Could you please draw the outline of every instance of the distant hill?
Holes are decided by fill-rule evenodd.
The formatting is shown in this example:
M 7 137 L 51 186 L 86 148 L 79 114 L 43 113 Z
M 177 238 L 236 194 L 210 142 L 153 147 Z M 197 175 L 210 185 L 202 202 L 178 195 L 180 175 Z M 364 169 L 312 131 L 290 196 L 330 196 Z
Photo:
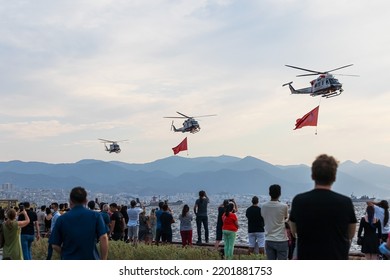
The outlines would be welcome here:
M 300 192 L 309 190 L 314 186 L 310 176 L 310 167 L 305 165 L 296 165 L 286 166 L 274 165 L 253 157 L 240 158 L 223 155 L 218 157 L 209 157 L 189 158 L 173 156 L 157 160 L 149 163 L 139 164 L 111 161 L 107 162 L 98 160 L 88 159 L 73 163 L 52 164 L 40 162 L 26 162 L 18 161 L 0 162 L 0 183 L 11 183 L 20 188 L 70 188 L 77 185 L 81 185 L 91 190 L 114 194 L 122 192 L 136 193 L 143 195 L 163 194 L 170 195 L 180 192 L 197 192 L 200 188 L 205 189 L 209 193 L 234 193 L 268 195 L 268 186 L 275 183 L 282 185 L 283 196 L 291 197 Z M 336 182 L 333 189 L 348 196 L 353 193 L 357 196 L 365 195 L 390 198 L 390 167 L 364 161 L 357 163 L 348 161 L 340 164 Z

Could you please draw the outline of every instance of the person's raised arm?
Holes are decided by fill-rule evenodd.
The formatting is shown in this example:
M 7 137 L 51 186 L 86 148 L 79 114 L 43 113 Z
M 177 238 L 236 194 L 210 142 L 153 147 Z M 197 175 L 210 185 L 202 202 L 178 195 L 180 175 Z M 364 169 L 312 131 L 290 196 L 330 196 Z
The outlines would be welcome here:
M 22 228 L 26 226 L 30 223 L 30 220 L 28 215 L 26 211 L 27 210 L 24 210 L 20 213 L 24 215 L 24 220 L 22 221 L 18 221 L 18 226 Z

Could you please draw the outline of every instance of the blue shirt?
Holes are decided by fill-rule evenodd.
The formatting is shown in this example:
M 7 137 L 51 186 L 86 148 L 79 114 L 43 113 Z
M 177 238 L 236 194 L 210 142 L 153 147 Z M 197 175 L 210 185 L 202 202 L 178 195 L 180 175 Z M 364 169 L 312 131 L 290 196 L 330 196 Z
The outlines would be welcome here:
M 156 229 L 161 229 L 161 214 L 164 212 L 162 211 L 164 210 L 160 209 L 155 212 L 156 218 Z
M 49 242 L 51 244 L 61 246 L 61 259 L 66 260 L 96 260 L 100 259 L 96 244 L 100 236 L 106 234 L 106 228 L 102 217 L 100 213 L 87 209 L 81 205 L 79 205 L 74 207 L 69 211 L 59 217 L 58 218 L 51 234 Z

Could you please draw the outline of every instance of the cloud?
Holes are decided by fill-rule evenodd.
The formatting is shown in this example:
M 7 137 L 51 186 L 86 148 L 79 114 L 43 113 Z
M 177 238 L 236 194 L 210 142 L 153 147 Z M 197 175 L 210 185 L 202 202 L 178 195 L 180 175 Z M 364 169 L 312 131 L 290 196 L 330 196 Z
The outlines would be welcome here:
M 384 1 L 374 2 L 358 1 L 352 5 L 347 1 L 212 1 L 208 0 L 194 1 L 67 1 L 57 2 L 41 0 L 32 2 L 24 1 L 10 1 L 2 3 L 0 14 L 3 23 L 0 29 L 1 88 L 0 92 L 2 104 L 0 131 L 5 135 L 2 141 L 16 146 L 9 155 L 10 159 L 26 157 L 49 158 L 47 153 L 32 150 L 29 141 L 51 141 L 51 145 L 65 147 L 72 143 L 80 143 L 70 150 L 54 148 L 50 159 L 78 159 L 95 154 L 93 143 L 97 138 L 122 139 L 132 138 L 134 142 L 117 158 L 140 162 L 170 155 L 170 148 L 182 135 L 169 132 L 170 120 L 162 118 L 178 111 L 190 115 L 218 114 L 217 117 L 200 119 L 202 130 L 196 135 L 191 135 L 191 155 L 216 155 L 221 154 L 265 156 L 270 162 L 309 162 L 321 150 L 331 150 L 345 158 L 355 159 L 364 148 L 373 163 L 376 157 L 384 162 L 382 154 L 387 151 L 389 135 L 385 129 L 389 124 L 387 112 L 389 94 L 386 82 L 390 59 L 387 48 L 390 39 L 385 28 L 390 23 L 386 13 L 389 4 Z M 292 96 L 282 84 L 293 80 L 297 88 L 308 86 L 312 77 L 296 78 L 302 72 L 283 66 L 289 64 L 320 71 L 331 69 L 350 63 L 355 65 L 339 73 L 358 74 L 359 78 L 339 77 L 345 90 L 341 96 L 321 101 L 318 135 L 313 139 L 314 130 L 310 128 L 292 131 L 296 119 L 319 104 L 319 99 L 306 96 Z M 20 149 L 22 139 L 26 149 Z
M 11 139 L 33 141 L 41 140 L 64 135 L 67 134 L 85 130 L 98 130 L 111 129 L 121 124 L 109 122 L 86 124 L 73 125 L 68 123 L 61 123 L 56 120 L 49 121 L 34 121 L 28 122 L 10 123 L 0 124 L 0 130 L 4 134 L 3 141 Z

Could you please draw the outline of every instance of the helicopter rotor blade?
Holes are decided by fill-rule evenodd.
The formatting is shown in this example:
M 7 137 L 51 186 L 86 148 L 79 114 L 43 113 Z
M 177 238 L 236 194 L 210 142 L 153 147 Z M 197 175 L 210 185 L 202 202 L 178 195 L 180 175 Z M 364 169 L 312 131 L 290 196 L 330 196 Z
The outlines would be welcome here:
M 116 141 L 111 140 L 101 139 L 99 138 L 98 140 L 102 141 L 104 143 L 115 143 L 129 141 L 129 139 L 127 139 Z
M 180 116 L 181 115 L 186 118 L 193 118 L 191 117 L 190 117 L 177 111 L 176 114 L 177 112 Z
M 180 117 L 162 117 L 165 118 L 180 119 L 190 119 L 202 117 L 206 117 L 217 116 L 216 114 L 206 115 L 197 116 L 191 117 L 186 115 L 179 112 L 176 112 L 182 116 Z
M 300 77 L 311 76 L 315 76 L 320 75 L 325 73 L 315 73 L 317 74 L 311 73 L 313 74 L 304 74 L 298 75 L 295 77 Z
M 349 76 L 356 77 L 360 77 L 360 75 L 346 74 L 331 74 L 334 76 Z M 297 77 L 313 76 L 315 76 L 318 74 L 304 74 L 300 75 L 297 75 Z M 324 74 L 326 74 L 325 72 Z
M 285 65 L 285 66 L 296 69 L 300 70 L 314 73 L 313 75 L 319 74 L 323 74 L 323 72 L 316 71 L 307 69 L 294 66 L 289 65 Z
M 351 64 L 347 65 L 337 68 L 324 72 L 325 73 L 333 72 L 334 71 L 348 67 L 352 66 L 354 64 Z
M 195 118 L 205 117 L 218 116 L 216 114 L 213 114 L 209 115 L 204 115 L 192 117 Z
M 346 74 L 332 74 L 335 76 L 347 76 L 356 77 L 360 77 L 360 75 Z
M 103 139 L 98 138 L 98 140 L 99 140 L 103 142 L 107 142 L 112 143 L 116 141 L 114 141 Z

